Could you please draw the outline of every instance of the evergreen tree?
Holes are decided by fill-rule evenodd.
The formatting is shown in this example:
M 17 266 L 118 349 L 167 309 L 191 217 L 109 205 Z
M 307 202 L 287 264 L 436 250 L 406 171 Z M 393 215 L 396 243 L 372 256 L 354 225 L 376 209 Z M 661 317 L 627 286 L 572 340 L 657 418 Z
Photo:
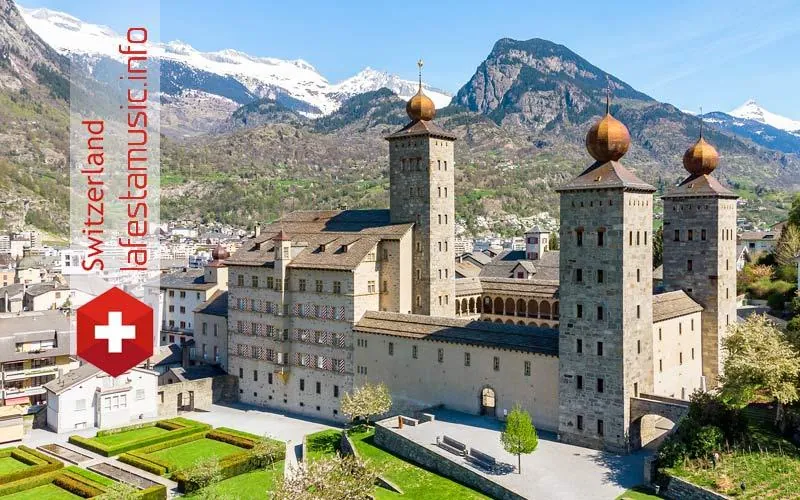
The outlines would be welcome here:
M 505 429 L 501 436 L 501 441 L 505 450 L 510 453 L 518 455 L 518 473 L 521 473 L 521 454 L 530 454 L 538 447 L 538 437 L 535 428 L 532 423 L 530 415 L 517 404 L 510 412 L 507 417 Z

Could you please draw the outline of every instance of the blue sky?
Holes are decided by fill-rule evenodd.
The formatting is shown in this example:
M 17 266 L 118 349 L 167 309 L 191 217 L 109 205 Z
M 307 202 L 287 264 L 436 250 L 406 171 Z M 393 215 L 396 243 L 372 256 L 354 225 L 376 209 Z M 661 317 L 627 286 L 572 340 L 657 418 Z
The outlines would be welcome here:
M 218 0 L 162 0 L 161 5 L 161 41 L 180 39 L 203 51 L 235 48 L 255 55 L 307 60 L 331 81 L 341 80 L 368 66 L 415 78 L 417 58 L 425 58 L 425 81 L 454 93 L 468 80 L 499 38 L 545 38 L 565 45 L 594 64 L 653 97 L 688 110 L 729 110 L 753 96 L 768 110 L 800 120 L 800 2 L 793 0 L 746 1 L 742 0 L 677 1 L 556 1 L 522 0 L 489 2 L 453 1 L 384 2 L 379 0 L 322 1 Z M 133 3 L 92 0 L 24 0 L 25 7 L 47 7 L 122 31 L 135 17 L 136 7 Z

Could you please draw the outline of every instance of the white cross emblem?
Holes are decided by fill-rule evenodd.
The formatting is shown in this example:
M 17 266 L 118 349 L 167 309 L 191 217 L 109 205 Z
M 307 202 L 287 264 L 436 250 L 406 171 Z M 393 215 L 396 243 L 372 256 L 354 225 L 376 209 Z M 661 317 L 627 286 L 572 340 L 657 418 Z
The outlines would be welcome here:
M 108 325 L 95 325 L 95 339 L 100 340 L 104 339 L 108 341 L 108 353 L 122 353 L 122 341 L 126 339 L 135 339 L 136 335 L 136 327 L 131 325 L 122 325 L 122 315 L 120 311 L 108 311 Z

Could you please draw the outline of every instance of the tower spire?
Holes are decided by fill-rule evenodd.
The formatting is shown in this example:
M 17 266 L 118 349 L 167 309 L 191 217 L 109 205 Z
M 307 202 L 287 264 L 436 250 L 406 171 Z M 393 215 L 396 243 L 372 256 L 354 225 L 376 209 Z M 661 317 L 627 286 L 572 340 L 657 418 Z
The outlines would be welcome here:
M 607 74 L 606 76 L 607 80 L 606 97 L 606 114 L 610 114 L 611 91 L 611 83 L 610 79 Z
M 700 124 L 700 139 L 704 138 L 703 137 L 703 114 L 702 107 L 701 105 L 699 109 L 700 111 L 700 116 L 699 114 Z
M 424 65 L 424 61 L 420 58 L 417 63 L 418 67 L 419 79 L 419 91 L 422 91 L 422 69 Z

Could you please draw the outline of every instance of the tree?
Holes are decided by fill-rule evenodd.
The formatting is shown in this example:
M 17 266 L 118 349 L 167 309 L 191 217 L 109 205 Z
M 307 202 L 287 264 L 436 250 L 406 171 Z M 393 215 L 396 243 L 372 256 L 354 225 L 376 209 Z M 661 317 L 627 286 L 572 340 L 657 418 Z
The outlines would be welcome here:
M 105 492 L 96 498 L 99 500 L 134 500 L 139 498 L 137 489 L 129 484 L 121 482 L 116 482 L 105 488 Z
M 532 423 L 530 415 L 517 404 L 508 415 L 506 421 L 505 429 L 501 436 L 501 441 L 505 450 L 512 454 L 516 454 L 518 458 L 518 473 L 521 473 L 521 454 L 528 454 L 533 452 L 538 446 L 538 437 L 535 428 Z
M 722 397 L 728 403 L 738 407 L 743 407 L 754 400 L 757 395 L 765 396 L 782 404 L 787 404 L 798 400 L 798 375 L 800 375 L 800 361 L 796 352 L 783 333 L 763 315 L 751 315 L 744 321 L 730 327 L 728 336 L 724 341 L 724 348 L 726 352 L 722 382 Z
M 796 266 L 795 260 L 800 254 L 800 230 L 793 225 L 787 224 L 782 231 L 775 249 L 775 257 L 778 264 L 782 266 Z
M 286 474 L 284 481 L 277 481 L 274 487 L 271 498 L 275 500 L 360 500 L 372 497 L 375 482 L 379 474 L 378 470 L 371 464 L 354 455 L 342 456 L 336 455 L 298 464 L 291 472 Z
M 794 198 L 788 215 L 788 224 L 800 229 L 800 193 L 797 193 Z
M 384 383 L 374 384 L 366 384 L 354 390 L 352 394 L 346 392 L 342 398 L 341 409 L 342 413 L 354 421 L 360 419 L 364 419 L 369 423 L 370 418 L 387 412 L 391 409 L 392 401 L 388 388 Z
M 187 482 L 195 484 L 198 490 L 212 486 L 220 482 L 222 477 L 218 460 L 216 456 L 211 456 L 200 459 L 186 470 L 185 475 Z
M 654 234 L 652 239 L 653 247 L 653 267 L 654 269 L 663 264 L 663 226 L 657 229 Z
M 551 232 L 548 245 L 548 250 L 559 250 L 559 239 L 558 232 Z

